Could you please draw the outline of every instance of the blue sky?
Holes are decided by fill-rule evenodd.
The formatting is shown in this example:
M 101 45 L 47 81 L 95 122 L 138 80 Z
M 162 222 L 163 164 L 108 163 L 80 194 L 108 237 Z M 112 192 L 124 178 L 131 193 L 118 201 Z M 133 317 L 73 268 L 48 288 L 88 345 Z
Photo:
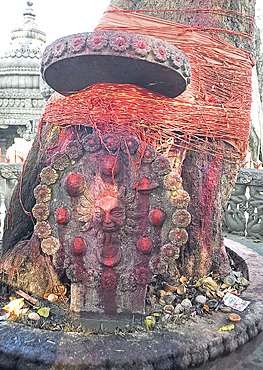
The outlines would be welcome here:
M 60 37 L 75 33 L 92 31 L 101 17 L 103 13 L 107 8 L 111 0 L 36 0 L 32 0 L 33 4 L 33 8 L 36 15 L 36 22 L 41 30 L 47 34 L 47 44 L 49 44 Z M 10 42 L 11 30 L 18 27 L 23 24 L 23 14 L 27 6 L 27 0 L 1 0 L 0 13 L 0 54 L 3 54 Z

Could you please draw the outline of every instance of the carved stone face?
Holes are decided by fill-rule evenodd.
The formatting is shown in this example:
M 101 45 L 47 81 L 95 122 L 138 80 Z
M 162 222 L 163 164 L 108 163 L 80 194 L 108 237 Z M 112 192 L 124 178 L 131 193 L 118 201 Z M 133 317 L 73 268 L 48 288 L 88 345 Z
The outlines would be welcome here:
M 166 274 L 167 277 L 174 276 L 176 269 L 175 259 L 179 258 L 180 248 L 187 241 L 187 233 L 184 229 L 190 221 L 190 216 L 186 210 L 189 199 L 187 193 L 182 189 L 180 176 L 171 168 L 169 160 L 157 154 L 153 147 L 146 145 L 146 150 L 142 150 L 136 137 L 126 136 L 122 142 L 116 133 L 104 134 L 101 142 L 98 135 L 94 133 L 85 136 L 82 142 L 74 135 L 73 140 L 63 147 L 52 156 L 50 165 L 40 172 L 41 184 L 33 190 L 37 202 L 33 212 L 38 221 L 35 227 L 35 233 L 41 240 L 42 253 L 55 255 L 54 260 L 63 277 L 64 271 L 71 282 L 71 310 L 78 311 L 100 313 L 108 315 L 130 312 L 144 312 L 146 287 L 154 274 Z
M 94 224 L 101 225 L 102 231 L 109 233 L 117 231 L 124 225 L 125 219 L 125 209 L 121 202 L 115 197 L 109 196 L 105 196 L 98 200 L 95 205 L 94 214 Z

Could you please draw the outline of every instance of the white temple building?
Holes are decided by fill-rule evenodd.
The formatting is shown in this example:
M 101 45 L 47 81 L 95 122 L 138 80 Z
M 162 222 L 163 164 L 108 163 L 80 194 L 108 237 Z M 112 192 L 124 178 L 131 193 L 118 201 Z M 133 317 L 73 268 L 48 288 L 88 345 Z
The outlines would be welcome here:
M 32 8 L 33 3 L 28 1 L 23 17 L 22 25 L 12 30 L 10 43 L 4 55 L 0 57 L 0 246 L 3 232 L 4 219 L 13 188 L 19 177 L 21 172 L 23 157 L 17 152 L 16 158 L 18 163 L 6 156 L 6 151 L 19 137 L 28 141 L 33 139 L 37 131 L 38 123 L 43 111 L 46 102 L 45 98 L 50 97 L 51 89 L 43 81 L 40 72 L 40 66 L 42 54 L 45 47 L 46 39 L 46 34 L 39 29 L 35 21 L 36 17 Z M 30 147 L 25 142 L 22 145 L 26 155 Z
M 39 30 L 35 20 L 35 15 L 32 7 L 33 3 L 28 0 L 26 9 L 23 15 L 23 25 L 11 31 L 11 41 L 9 46 L 4 55 L 0 59 L 0 146 L 3 157 L 8 147 L 12 145 L 15 137 L 21 137 L 27 140 L 32 140 L 36 132 L 38 123 L 43 111 L 45 100 L 41 92 L 42 80 L 40 76 L 40 65 L 42 53 L 44 49 L 46 40 L 46 35 L 43 31 Z

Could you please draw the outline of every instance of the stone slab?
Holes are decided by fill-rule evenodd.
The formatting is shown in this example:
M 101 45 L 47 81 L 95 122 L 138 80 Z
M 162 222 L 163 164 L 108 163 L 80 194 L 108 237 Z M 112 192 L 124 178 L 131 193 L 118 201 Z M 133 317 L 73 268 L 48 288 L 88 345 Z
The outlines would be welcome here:
M 0 322 L 0 359 L 1 369 L 61 369 L 127 369 L 141 370 L 164 369 L 184 369 L 200 365 L 208 360 L 212 360 L 221 355 L 230 353 L 256 336 L 263 328 L 263 302 L 262 298 L 263 280 L 263 258 L 248 248 L 236 242 L 226 240 L 227 247 L 238 253 L 241 258 L 245 258 L 249 269 L 250 279 L 252 283 L 241 298 L 252 301 L 247 309 L 240 313 L 241 321 L 235 324 L 235 330 L 223 332 L 217 331 L 220 327 L 229 323 L 226 314 L 218 312 L 207 318 L 200 318 L 197 323 L 187 324 L 183 326 L 177 326 L 175 330 L 168 330 L 130 333 L 123 336 L 115 334 L 107 335 L 86 335 L 75 333 L 52 332 L 26 327 L 13 323 Z
M 102 83 L 134 84 L 169 97 L 176 97 L 183 92 L 190 81 L 191 74 L 189 61 L 180 50 L 171 44 L 157 38 L 127 32 L 99 31 L 92 33 L 85 33 L 68 36 L 57 40 L 45 49 L 42 60 L 42 74 L 45 81 L 55 90 L 64 95 L 68 95 L 81 90 L 93 84 Z

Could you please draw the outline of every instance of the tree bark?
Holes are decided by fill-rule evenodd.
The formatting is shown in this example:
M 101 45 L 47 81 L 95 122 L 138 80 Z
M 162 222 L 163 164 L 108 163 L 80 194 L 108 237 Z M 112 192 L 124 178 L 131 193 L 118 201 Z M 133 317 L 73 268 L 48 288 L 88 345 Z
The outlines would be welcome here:
M 187 274 L 191 276 L 202 275 L 212 270 L 215 272 L 227 270 L 229 266 L 227 261 L 222 234 L 222 217 L 235 184 L 235 180 L 239 170 L 239 165 L 222 162 L 217 162 L 213 156 L 188 150 L 182 167 L 183 187 L 189 193 L 191 198 L 189 210 L 192 216 L 192 222 L 188 229 L 189 239 L 183 250 L 180 258 L 177 262 L 179 271 L 183 274 Z M 229 12 L 166 11 L 148 12 L 142 13 L 189 26 L 228 30 L 247 35 L 251 34 L 252 21 L 244 16 L 254 17 L 255 0 L 176 0 L 172 1 L 166 0 L 113 0 L 110 5 L 125 9 L 173 10 L 198 9 L 224 9 Z M 249 38 L 232 33 L 216 31 L 216 36 L 236 47 L 251 51 L 253 47 L 253 43 Z M 203 32 L 212 32 L 208 29 Z M 243 16 L 235 13 L 242 13 Z
M 227 163 L 223 161 L 219 162 L 212 156 L 194 151 L 188 150 L 182 167 L 183 187 L 190 195 L 191 199 L 189 210 L 192 216 L 192 222 L 188 229 L 189 239 L 176 263 L 180 273 L 190 276 L 201 276 L 212 270 L 216 272 L 229 270 L 229 265 L 224 246 L 221 227 L 222 212 L 226 207 L 227 202 L 233 188 L 238 170 L 238 166 Z M 226 0 L 199 0 L 171 1 L 165 0 L 153 1 L 141 0 L 136 1 L 126 0 L 114 0 L 110 4 L 125 9 L 183 9 L 190 8 L 211 9 L 220 8 L 238 11 L 252 16 L 254 12 L 254 0 L 238 0 L 234 1 Z M 242 32 L 249 32 L 248 26 L 243 17 L 222 16 L 217 13 L 179 12 L 157 12 L 156 14 L 151 12 L 150 15 L 193 26 L 220 28 Z M 19 204 L 19 188 L 17 188 L 12 198 L 10 210 L 14 218 L 11 226 L 8 217 L 6 222 L 7 230 L 4 235 L 3 242 L 4 251 L 10 249 L 29 232 L 32 233 L 33 225 L 29 216 L 25 216 L 22 208 Z M 25 209 L 31 211 L 34 201 L 32 190 L 40 180 L 37 175 L 41 171 L 42 163 L 36 141 L 32 151 L 28 158 L 23 176 L 23 183 L 21 187 L 21 197 Z M 253 47 L 249 39 L 232 34 L 222 32 L 218 32 L 218 37 L 224 38 L 233 45 L 249 50 Z M 37 166 L 32 173 L 37 156 L 38 157 Z
M 244 14 L 244 15 L 254 17 L 255 7 L 255 0 L 169 0 L 112 0 L 111 5 L 124 9 L 132 9 L 167 10 L 203 9 L 209 9 L 213 10 L 222 9 L 228 10 Z M 159 12 L 144 12 L 148 15 L 186 25 L 197 27 L 209 27 L 228 30 L 248 34 L 253 31 L 251 28 L 252 23 L 240 15 L 221 12 L 222 13 L 204 12 L 191 12 L 187 11 L 177 12 L 167 11 Z M 253 43 L 249 39 L 233 34 L 218 31 L 217 36 L 235 46 L 247 50 L 253 50 Z

